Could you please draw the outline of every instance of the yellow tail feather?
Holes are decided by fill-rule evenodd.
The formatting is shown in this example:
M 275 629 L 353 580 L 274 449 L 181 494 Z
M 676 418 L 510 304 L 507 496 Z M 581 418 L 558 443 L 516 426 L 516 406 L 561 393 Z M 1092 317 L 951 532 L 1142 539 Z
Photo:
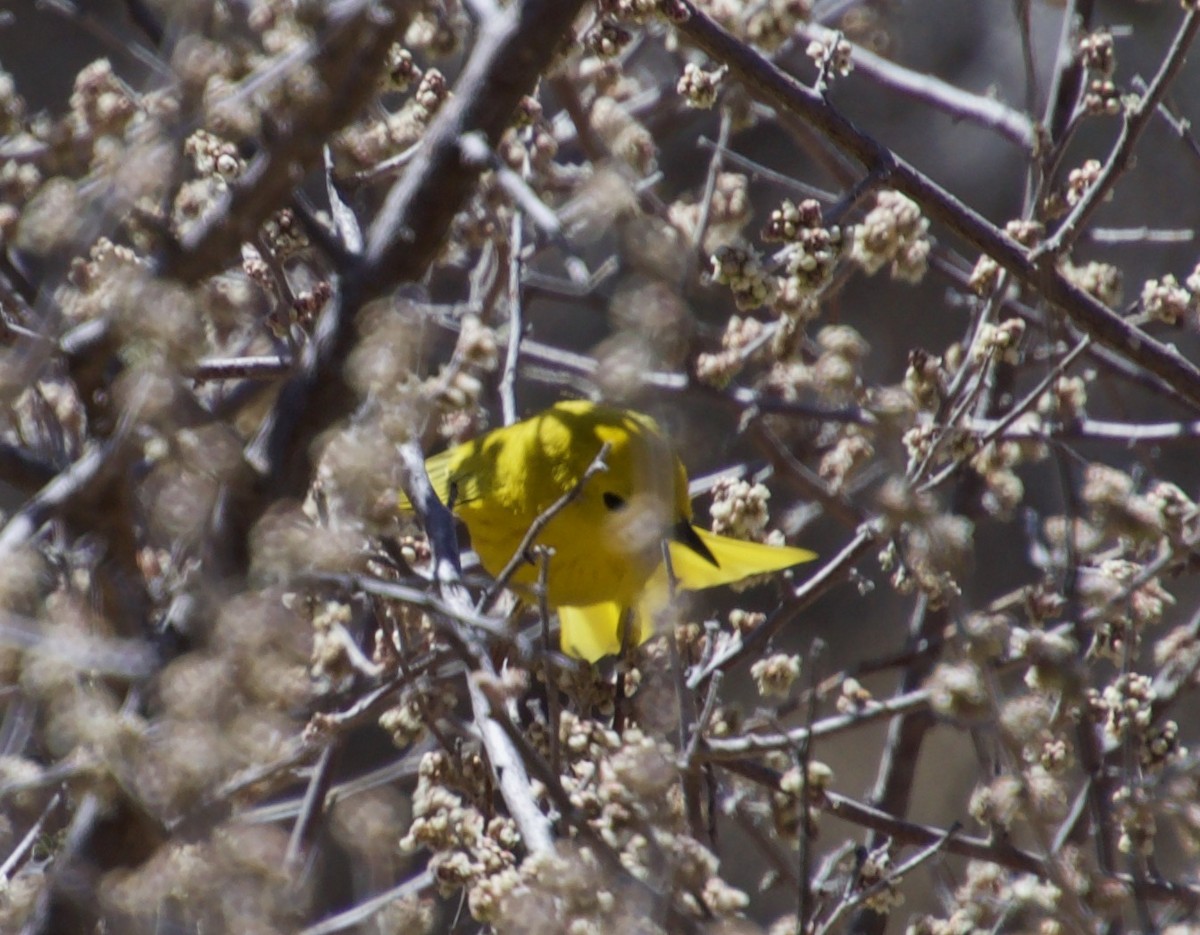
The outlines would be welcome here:
M 751 576 L 782 570 L 815 559 L 817 554 L 801 548 L 768 545 L 720 536 L 693 526 L 696 533 L 718 562 L 717 566 L 684 544 L 670 541 L 669 548 L 673 570 L 680 587 L 689 590 L 698 590 L 736 582 Z

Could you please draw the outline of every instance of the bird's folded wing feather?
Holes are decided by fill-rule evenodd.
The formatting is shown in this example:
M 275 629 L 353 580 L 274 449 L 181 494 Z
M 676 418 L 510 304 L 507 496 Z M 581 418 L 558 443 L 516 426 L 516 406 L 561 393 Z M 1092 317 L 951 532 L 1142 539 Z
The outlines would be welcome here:
M 453 503 L 462 503 L 477 499 L 483 495 L 482 482 L 478 474 L 465 470 L 461 451 L 457 446 L 428 458 L 425 463 L 426 470 L 435 493 L 443 504 L 451 505 L 451 495 L 453 491 Z M 402 511 L 412 509 L 411 501 L 402 492 L 399 496 L 399 507 Z
M 671 541 L 669 547 L 673 572 L 680 588 L 690 590 L 697 590 L 733 583 L 752 576 L 781 570 L 816 558 L 815 553 L 804 549 L 751 542 L 717 535 L 696 527 L 692 528 L 719 563 L 715 565 L 683 543 Z M 651 585 L 661 576 L 664 584 L 666 580 L 666 568 L 660 568 L 652 579 Z

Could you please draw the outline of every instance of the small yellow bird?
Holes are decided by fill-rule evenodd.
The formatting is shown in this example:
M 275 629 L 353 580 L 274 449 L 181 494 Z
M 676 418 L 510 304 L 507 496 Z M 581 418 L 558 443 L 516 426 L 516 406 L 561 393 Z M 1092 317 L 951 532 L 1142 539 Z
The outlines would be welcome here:
M 812 560 L 816 555 L 804 549 L 772 546 L 715 535 L 692 525 L 686 470 L 656 422 L 644 414 L 579 400 L 563 401 L 519 423 L 498 429 L 427 459 L 426 467 L 435 491 L 464 522 L 485 570 L 496 576 L 509 563 L 533 522 L 569 491 L 574 490 L 605 444 L 610 446 L 603 460 L 607 468 L 587 479 L 571 501 L 548 521 L 535 543 L 554 549 L 547 567 L 547 604 L 559 613 L 562 650 L 590 662 L 620 651 L 622 614 L 630 609 L 631 640 L 637 644 L 652 636 L 654 615 L 669 599 L 668 574 L 663 562 L 662 543 L 666 539 L 673 573 L 679 588 L 694 590 L 726 584 Z M 539 570 L 527 562 L 516 571 L 511 585 L 528 600 Z

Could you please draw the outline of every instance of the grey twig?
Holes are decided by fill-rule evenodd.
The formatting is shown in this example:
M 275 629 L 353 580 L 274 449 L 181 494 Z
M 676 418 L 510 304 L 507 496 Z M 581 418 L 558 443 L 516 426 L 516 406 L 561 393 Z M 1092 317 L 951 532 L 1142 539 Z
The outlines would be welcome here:
M 276 355 L 254 355 L 238 357 L 215 357 L 203 358 L 198 361 L 190 374 L 192 378 L 198 382 L 239 379 L 264 380 L 278 379 L 287 376 L 294 367 L 294 362 L 287 357 Z
M 730 641 L 724 648 L 718 651 L 706 665 L 691 672 L 688 678 L 688 686 L 693 688 L 718 669 L 727 670 L 738 662 L 757 657 L 772 637 L 836 584 L 849 578 L 857 562 L 874 546 L 882 532 L 880 521 L 874 520 L 863 525 L 856 536 L 832 559 L 793 591 L 789 603 L 774 614 L 744 637 Z
M 101 444 L 92 445 L 78 460 L 48 483 L 18 511 L 10 517 L 0 534 L 0 556 L 4 556 L 28 540 L 47 520 L 52 514 L 61 509 L 95 483 L 113 464 L 123 445 L 123 438 L 116 437 Z
M 319 820 L 325 813 L 326 797 L 332 782 L 332 768 L 338 744 L 334 738 L 325 746 L 312 769 L 304 796 L 288 842 L 284 860 L 284 871 L 294 875 L 298 873 L 305 859 Z
M 518 420 L 515 393 L 515 386 L 523 327 L 522 304 L 522 283 L 523 218 L 522 211 L 513 212 L 509 239 L 508 324 L 509 330 L 504 362 L 498 388 L 502 406 L 502 417 L 505 425 L 512 425 Z
M 851 56 L 856 72 L 869 76 L 881 85 L 914 100 L 930 105 L 957 120 L 965 120 L 995 131 L 1025 152 L 1033 152 L 1036 136 L 1033 122 L 1023 113 L 992 98 L 967 92 L 934 76 L 919 73 L 880 56 L 859 45 L 852 44 Z M 823 39 L 827 32 L 826 28 L 806 24 L 799 27 L 796 34 L 805 42 Z
M 364 923 L 373 915 L 391 903 L 412 896 L 420 895 L 434 888 L 435 882 L 429 870 L 423 870 L 411 878 L 342 912 L 338 913 L 300 931 L 298 935 L 333 935 Z
M 596 474 L 607 470 L 605 459 L 611 447 L 607 441 L 576 483 L 536 518 L 530 525 L 517 549 L 512 557 L 486 592 L 479 605 L 479 612 L 486 613 L 520 567 L 529 562 L 529 549 L 552 519 L 578 497 L 586 483 Z
M 57 792 L 49 801 L 38 818 L 0 866 L 0 880 L 7 884 L 19 864 L 30 850 L 41 834 L 47 820 L 62 800 L 62 792 Z
M 1200 10 L 1193 8 L 1187 12 L 1158 71 L 1140 101 L 1127 112 L 1118 138 L 1095 183 L 1090 186 L 1054 234 L 1033 250 L 1030 259 L 1035 263 L 1043 257 L 1058 257 L 1078 237 L 1083 227 L 1102 203 L 1130 164 L 1138 141 L 1156 112 L 1158 105 L 1181 67 L 1200 27 Z
M 946 852 L 976 860 L 986 861 L 1018 872 L 1029 873 L 1044 879 L 1051 876 L 1046 861 L 1034 854 L 1009 844 L 961 834 L 951 835 L 945 830 L 897 818 L 888 812 L 862 803 L 834 792 L 826 792 L 826 803 L 829 814 L 877 832 L 903 844 L 930 846 L 945 841 L 943 847 Z M 1105 875 L 1114 881 L 1139 889 L 1149 898 L 1162 901 L 1177 901 L 1188 907 L 1200 904 L 1200 886 L 1157 879 L 1135 880 L 1127 874 L 1114 873 Z
M 814 738 L 832 736 L 878 720 L 929 708 L 929 694 L 923 690 L 913 690 L 884 701 L 873 701 L 858 712 L 830 716 L 807 726 L 798 727 L 787 731 L 764 734 L 745 734 L 724 738 L 714 737 L 705 739 L 698 752 L 699 757 L 718 761 L 741 758 L 772 751 L 794 749 Z
M 874 896 L 903 878 L 912 871 L 944 850 L 958 832 L 957 823 L 945 831 L 941 838 L 931 843 L 907 860 L 903 862 L 884 878 L 856 893 L 850 898 L 839 903 L 817 931 L 818 935 L 822 935 L 835 930 L 836 925 L 846 913 L 858 907 Z

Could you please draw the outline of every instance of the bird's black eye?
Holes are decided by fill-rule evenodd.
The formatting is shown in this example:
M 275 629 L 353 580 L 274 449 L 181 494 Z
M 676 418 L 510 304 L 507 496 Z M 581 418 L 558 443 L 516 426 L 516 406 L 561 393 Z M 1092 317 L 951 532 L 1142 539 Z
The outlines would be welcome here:
M 626 501 L 617 494 L 610 492 L 603 493 L 603 501 L 607 509 L 614 511 L 621 509 L 626 505 Z

